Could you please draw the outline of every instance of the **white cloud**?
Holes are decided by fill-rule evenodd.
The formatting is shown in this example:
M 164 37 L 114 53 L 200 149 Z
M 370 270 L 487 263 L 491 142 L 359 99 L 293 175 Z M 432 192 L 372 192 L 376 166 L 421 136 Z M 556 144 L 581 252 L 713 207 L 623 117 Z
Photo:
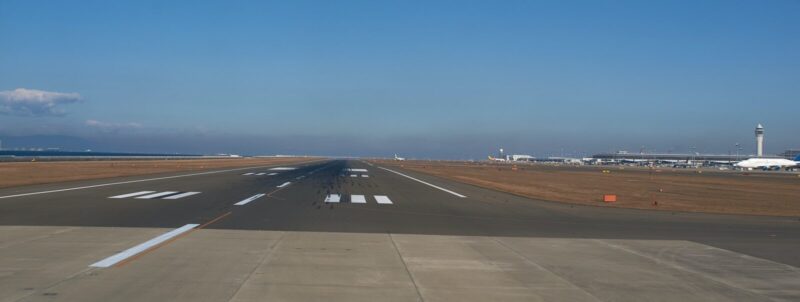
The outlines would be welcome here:
M 85 120 L 85 125 L 89 127 L 97 129 L 104 132 L 116 132 L 120 130 L 133 129 L 139 129 L 143 127 L 141 124 L 133 122 L 125 123 L 118 123 L 106 122 L 95 120 Z
M 64 115 L 64 110 L 58 105 L 74 103 L 81 100 L 81 96 L 76 93 L 70 93 L 52 92 L 30 89 L 18 88 L 11 91 L 0 91 L 0 114 L 16 115 L 21 116 L 53 116 Z

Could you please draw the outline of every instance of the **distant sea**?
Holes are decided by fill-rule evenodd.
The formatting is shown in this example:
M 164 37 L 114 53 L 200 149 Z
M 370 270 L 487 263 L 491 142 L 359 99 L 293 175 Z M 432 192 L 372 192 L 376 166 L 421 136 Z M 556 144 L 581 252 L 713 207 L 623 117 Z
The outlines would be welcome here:
M 112 157 L 112 156 L 123 157 L 138 157 L 149 156 L 158 157 L 181 156 L 185 157 L 188 156 L 201 156 L 194 154 L 176 154 L 154 153 L 134 153 L 112 152 L 77 151 L 68 151 L 46 150 L 41 151 L 19 150 L 0 150 L 0 156 L 5 157 L 74 157 L 103 157 L 107 156 Z

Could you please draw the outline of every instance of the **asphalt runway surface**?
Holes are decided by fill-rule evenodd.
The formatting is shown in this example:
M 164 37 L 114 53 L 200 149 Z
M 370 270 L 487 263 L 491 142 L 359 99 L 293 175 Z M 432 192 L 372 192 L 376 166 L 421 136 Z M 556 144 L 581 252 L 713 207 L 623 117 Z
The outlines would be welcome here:
M 228 234 L 225 240 L 244 234 L 304 234 L 340 236 L 343 242 L 369 240 L 383 241 L 385 235 L 400 257 L 403 275 L 410 280 L 407 300 L 446 300 L 457 295 L 448 288 L 425 285 L 443 281 L 438 277 L 426 281 L 423 271 L 431 266 L 427 263 L 415 268 L 415 258 L 404 258 L 418 242 L 430 242 L 429 247 L 456 237 L 476 245 L 475 238 L 507 238 L 490 242 L 521 255 L 534 244 L 525 240 L 592 245 L 553 251 L 566 257 L 577 249 L 591 249 L 600 241 L 614 243 L 613 248 L 628 251 L 639 248 L 635 254 L 660 263 L 660 251 L 648 256 L 648 248 L 633 243 L 640 242 L 670 243 L 681 242 L 679 249 L 696 249 L 724 254 L 725 259 L 746 259 L 760 264 L 744 274 L 752 273 L 765 265 L 782 272 L 781 283 L 767 293 L 749 290 L 740 295 L 713 297 L 698 295 L 703 300 L 750 299 L 763 296 L 791 299 L 800 297 L 800 293 L 786 287 L 800 277 L 800 218 L 662 212 L 581 206 L 533 200 L 395 168 L 387 168 L 356 160 L 327 160 L 311 163 L 279 167 L 242 168 L 195 175 L 175 174 L 0 189 L 0 226 L 8 227 L 6 242 L 0 241 L 0 252 L 11 249 L 23 240 L 12 236 L 16 230 L 32 231 L 40 227 L 53 227 L 45 232 L 57 232 L 63 227 L 85 230 L 143 230 L 141 236 L 118 243 L 91 259 L 99 260 L 168 231 L 184 227 L 202 229 L 203 234 Z M 544 267 L 591 300 L 626 300 L 583 283 L 577 278 L 538 262 L 535 267 Z M 5 290 L 10 301 L 54 297 L 45 290 L 68 283 L 60 279 L 41 283 L 42 288 L 26 287 L 30 294 L 18 287 L 0 288 L 0 298 Z M 160 249 L 124 261 L 135 263 L 167 255 L 168 246 L 186 244 L 199 234 L 182 237 L 178 236 L 158 245 Z M 314 297 L 305 297 L 298 291 L 271 290 L 277 300 L 312 300 L 332 293 L 326 292 Z M 248 287 L 240 284 L 231 289 L 231 297 L 210 300 L 259 300 L 246 297 Z M 15 271 L 4 276 L 0 267 L 0 279 L 14 280 Z M 149 298 L 180 300 L 162 293 Z M 116 300 L 139 300 L 140 296 L 130 294 Z M 359 300 L 358 294 L 349 293 L 339 298 Z M 714 287 L 732 282 L 713 278 Z M 559 296 L 538 295 L 544 300 L 560 300 Z M 533 292 L 515 293 L 516 297 L 530 298 Z M 539 261 L 568 261 L 557 258 L 540 257 Z M 530 254 L 526 266 L 538 261 Z M 76 296 L 86 300 L 101 299 L 97 297 Z M 701 292 L 726 292 L 724 288 Z M 487 299 L 505 300 L 497 297 L 478 296 Z M 275 250 L 281 245 L 260 247 Z M 227 242 L 233 245 L 247 245 L 242 242 Z M 606 257 L 588 254 L 583 257 Z

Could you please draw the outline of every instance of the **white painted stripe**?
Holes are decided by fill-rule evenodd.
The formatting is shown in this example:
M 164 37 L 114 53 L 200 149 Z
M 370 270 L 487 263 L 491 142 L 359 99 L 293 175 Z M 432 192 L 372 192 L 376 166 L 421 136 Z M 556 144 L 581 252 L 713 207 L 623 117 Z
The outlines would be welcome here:
M 370 176 L 366 174 L 363 174 L 362 177 L 367 178 Z
M 463 195 L 447 189 L 429 183 L 418 179 L 399 172 L 389 169 L 382 167 L 378 167 L 384 170 L 392 172 L 399 175 L 416 181 L 421 183 L 432 187 L 462 198 L 466 198 L 467 197 Z
M 153 193 L 156 191 L 142 191 L 138 192 L 120 195 L 109 197 L 110 198 L 119 199 L 137 196 L 147 194 Z
M 258 173 L 254 175 L 261 176 L 267 174 L 263 172 L 262 173 Z
M 355 203 L 364 204 L 366 203 L 366 199 L 364 195 L 351 195 L 351 203 Z
M 304 178 L 306 176 L 302 175 L 295 178 L 295 179 L 299 180 Z
M 162 177 L 143 179 L 100 184 L 94 185 L 76 187 L 60 189 L 42 191 L 1 196 L 0 199 L 28 196 L 61 192 L 77 190 L 89 189 L 93 188 L 125 184 L 143 182 L 161 180 L 178 178 L 196 176 L 214 174 L 236 171 L 252 169 L 260 169 L 270 167 L 268 166 L 260 166 L 256 167 L 248 167 L 231 169 L 211 171 L 178 175 Z
M 286 182 L 282 184 L 276 187 L 281 188 L 282 188 L 287 186 L 291 184 L 291 182 Z
M 200 193 L 202 192 L 186 192 L 180 194 L 164 197 L 163 199 L 173 200 L 178 199 L 189 196 L 195 195 Z
M 265 195 L 264 193 L 260 193 L 241 201 L 234 204 L 235 205 L 244 205 Z
M 252 172 L 247 173 L 241 174 L 247 176 L 249 175 L 253 175 L 255 173 Z
M 350 168 L 345 170 L 348 170 L 346 171 L 353 172 L 368 172 L 368 170 L 366 169 L 356 169 Z
M 324 203 L 339 203 L 341 198 L 342 197 L 338 194 L 329 194 L 325 199 Z
M 357 177 L 359 176 L 355 174 L 351 174 L 353 175 L 350 175 L 350 177 Z
M 269 170 L 278 171 L 287 171 L 294 170 L 297 168 L 291 167 L 274 167 L 276 168 L 272 168 Z
M 90 267 L 95 267 L 106 268 L 114 265 L 126 259 L 142 252 L 148 249 L 166 241 L 174 237 L 191 230 L 200 224 L 188 224 L 179 228 L 163 234 L 150 240 L 114 255 L 97 262 L 90 265 Z
M 279 174 L 277 173 L 270 173 L 266 175 L 270 176 L 273 176 Z
M 159 197 L 174 194 L 179 192 L 175 191 L 164 191 L 166 192 L 162 192 L 146 195 L 145 196 L 135 197 L 138 199 L 151 199 Z
M 393 204 L 391 200 L 386 196 L 382 195 L 375 195 L 376 202 L 379 204 Z

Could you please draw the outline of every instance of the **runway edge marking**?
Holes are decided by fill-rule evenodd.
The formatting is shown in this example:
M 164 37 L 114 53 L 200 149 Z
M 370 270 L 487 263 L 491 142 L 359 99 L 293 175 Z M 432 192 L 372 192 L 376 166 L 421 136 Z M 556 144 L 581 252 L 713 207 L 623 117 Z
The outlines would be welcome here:
M 377 167 L 379 168 L 396 174 L 410 179 L 443 191 L 451 194 L 461 198 L 466 198 L 467 196 L 458 193 L 444 188 L 424 181 L 405 174 L 386 168 L 382 167 Z
M 152 181 L 170 179 L 194 176 L 214 174 L 236 171 L 251 169 L 259 169 L 271 167 L 274 165 L 266 165 L 268 166 L 248 167 L 204 172 L 161 177 L 126 181 L 84 186 L 69 188 L 50 190 L 26 193 L 16 194 L 12 195 L 0 196 L 0 199 L 19 197 L 34 195 L 69 191 L 86 189 L 116 185 L 134 183 Z

